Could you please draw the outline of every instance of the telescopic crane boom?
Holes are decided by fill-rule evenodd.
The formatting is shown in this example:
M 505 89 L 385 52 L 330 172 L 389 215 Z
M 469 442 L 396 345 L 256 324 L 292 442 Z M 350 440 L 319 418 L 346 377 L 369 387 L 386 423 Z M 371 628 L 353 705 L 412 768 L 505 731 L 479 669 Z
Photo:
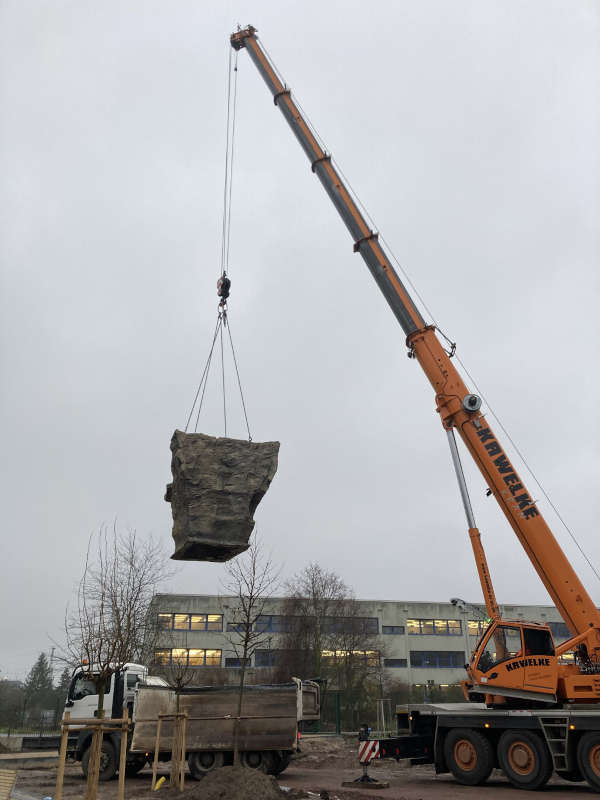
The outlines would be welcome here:
M 538 508 L 481 411 L 481 399 L 469 390 L 437 335 L 435 327 L 425 322 L 379 240 L 377 232 L 372 231 L 326 151 L 322 147 L 294 101 L 291 91 L 281 80 L 258 40 L 255 27 L 249 26 L 232 34 L 231 43 L 236 50 L 246 49 L 309 160 L 312 170 L 320 180 L 350 233 L 354 251 L 360 253 L 406 335 L 408 355 L 420 364 L 435 392 L 436 409 L 452 444 L 454 429 L 458 432 L 564 620 L 574 636 L 555 650 L 548 628 L 534 623 L 506 622 L 497 618 L 497 607 L 477 529 L 465 503 L 472 541 L 488 611 L 494 619 L 477 646 L 467 670 L 471 679 L 466 685 L 473 696 L 483 693 L 488 697 L 525 699 L 546 695 L 548 701 L 576 696 L 579 701 L 599 701 L 600 685 L 581 684 L 581 672 L 600 671 L 600 613 L 566 557 Z M 488 663 L 509 665 L 524 654 L 532 656 L 537 678 L 517 669 L 485 668 Z M 579 665 L 558 666 L 556 656 L 578 646 Z M 519 628 L 521 649 L 515 652 L 510 643 Z

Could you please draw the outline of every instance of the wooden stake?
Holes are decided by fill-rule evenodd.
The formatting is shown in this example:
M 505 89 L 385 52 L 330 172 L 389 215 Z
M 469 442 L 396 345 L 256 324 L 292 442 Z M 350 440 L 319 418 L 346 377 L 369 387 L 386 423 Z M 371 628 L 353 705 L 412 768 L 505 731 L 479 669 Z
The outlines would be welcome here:
M 68 723 L 70 716 L 70 712 L 65 712 L 64 719 L 61 724 L 61 738 L 59 754 L 59 758 L 57 778 L 55 794 L 55 800 L 62 800 L 62 795 L 64 778 L 66 755 L 68 736 Z
M 122 721 L 121 738 L 119 772 L 118 800 L 124 800 L 125 796 L 126 757 L 127 751 L 127 747 L 128 723 L 129 713 L 127 708 Z
M 181 732 L 181 749 L 180 772 L 180 792 L 184 792 L 185 772 L 186 748 L 186 736 L 187 716 L 187 712 L 184 712 L 181 722 L 182 729 Z
M 160 745 L 161 732 L 162 722 L 162 718 L 159 716 L 157 727 L 155 749 L 153 765 L 152 780 L 152 784 L 151 788 L 153 792 L 154 791 L 156 783 L 157 770 L 158 764 Z
M 171 749 L 170 787 L 175 787 L 179 785 L 180 767 L 180 751 L 181 747 L 180 742 L 180 718 L 178 713 L 173 715 L 173 721 Z
M 90 748 L 90 757 L 88 763 L 88 771 L 85 800 L 97 800 L 97 794 L 103 735 L 101 721 L 94 729 L 92 737 L 92 742 Z

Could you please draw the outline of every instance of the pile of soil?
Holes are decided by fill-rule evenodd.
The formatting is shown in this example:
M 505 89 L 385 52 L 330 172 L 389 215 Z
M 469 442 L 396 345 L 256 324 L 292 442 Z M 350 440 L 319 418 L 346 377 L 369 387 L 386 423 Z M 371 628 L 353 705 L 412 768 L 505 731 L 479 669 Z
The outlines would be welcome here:
M 200 782 L 186 781 L 186 787 L 183 793 L 171 788 L 166 791 L 159 790 L 157 794 L 158 799 L 163 798 L 187 800 L 281 800 L 289 795 L 280 789 L 276 779 L 256 770 L 240 767 L 227 766 L 209 772 Z

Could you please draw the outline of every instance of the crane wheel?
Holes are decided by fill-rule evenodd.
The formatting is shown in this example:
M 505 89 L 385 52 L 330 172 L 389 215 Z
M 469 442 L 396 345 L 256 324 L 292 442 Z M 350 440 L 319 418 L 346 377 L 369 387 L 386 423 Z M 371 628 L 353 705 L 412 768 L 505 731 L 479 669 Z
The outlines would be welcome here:
M 590 732 L 583 735 L 579 741 L 577 749 L 577 759 L 580 771 L 584 778 L 591 787 L 597 791 L 600 791 L 600 732 Z
M 494 765 L 494 754 L 492 745 L 488 739 L 477 730 L 465 728 L 452 730 L 447 735 L 444 742 L 444 754 L 447 766 L 458 782 L 465 785 L 479 785 L 484 783 L 490 775 Z
M 509 781 L 517 788 L 528 789 L 536 789 L 546 784 L 553 772 L 553 765 L 551 757 L 545 742 L 534 733 L 527 731 L 508 730 L 503 733 L 498 744 L 498 756 L 501 767 Z

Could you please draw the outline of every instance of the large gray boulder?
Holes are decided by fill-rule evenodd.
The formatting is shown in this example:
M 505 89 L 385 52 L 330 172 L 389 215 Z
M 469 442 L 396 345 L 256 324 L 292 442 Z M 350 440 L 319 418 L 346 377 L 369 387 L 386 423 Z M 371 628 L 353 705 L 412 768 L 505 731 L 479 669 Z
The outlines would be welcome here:
M 186 433 L 176 430 L 171 441 L 173 482 L 167 486 L 165 500 L 171 503 L 175 552 L 171 557 L 177 560 L 226 561 L 249 548 L 248 541 L 254 526 L 253 513 L 266 492 L 277 469 L 279 442 L 258 443 L 226 438 L 211 437 L 200 433 Z

